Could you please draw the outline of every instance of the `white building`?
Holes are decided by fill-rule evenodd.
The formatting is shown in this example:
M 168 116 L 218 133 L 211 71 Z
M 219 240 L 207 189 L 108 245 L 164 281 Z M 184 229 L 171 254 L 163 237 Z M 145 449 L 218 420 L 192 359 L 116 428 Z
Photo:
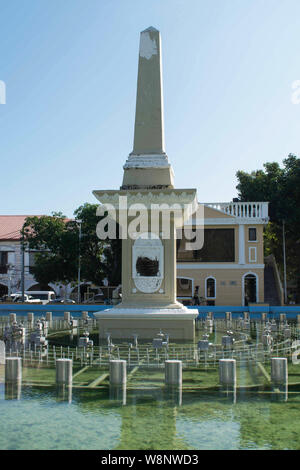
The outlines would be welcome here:
M 0 215 L 0 297 L 7 294 L 9 295 L 13 293 L 21 290 L 22 261 L 21 238 L 21 230 L 24 224 L 25 220 L 30 215 Z M 24 260 L 24 277 L 25 291 L 32 290 L 54 290 L 57 296 L 64 295 L 59 285 L 50 284 L 46 286 L 39 285 L 31 272 L 30 268 L 34 263 L 34 253 L 25 249 Z M 70 286 L 66 293 L 68 296 L 72 288 Z

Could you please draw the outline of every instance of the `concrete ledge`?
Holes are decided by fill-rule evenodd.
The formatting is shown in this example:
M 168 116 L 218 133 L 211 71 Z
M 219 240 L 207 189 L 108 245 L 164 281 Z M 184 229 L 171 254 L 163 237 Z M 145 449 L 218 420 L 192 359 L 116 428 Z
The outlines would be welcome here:
M 100 312 L 94 314 L 98 321 L 99 327 L 99 334 L 100 338 L 106 338 L 106 333 L 111 333 L 112 338 L 121 339 L 132 338 L 133 333 L 138 334 L 140 339 L 152 339 L 160 330 L 170 335 L 170 340 L 194 340 L 195 330 L 195 320 L 198 315 L 198 310 L 184 309 L 142 309 L 118 309 L 114 308 Z
M 96 312 L 94 314 L 95 318 L 100 319 L 122 319 L 127 318 L 148 320 L 164 320 L 162 319 L 168 320 L 172 319 L 181 320 L 196 319 L 199 313 L 197 309 L 189 309 L 183 307 L 183 308 L 173 309 L 169 309 L 141 308 L 113 308 L 102 311 Z

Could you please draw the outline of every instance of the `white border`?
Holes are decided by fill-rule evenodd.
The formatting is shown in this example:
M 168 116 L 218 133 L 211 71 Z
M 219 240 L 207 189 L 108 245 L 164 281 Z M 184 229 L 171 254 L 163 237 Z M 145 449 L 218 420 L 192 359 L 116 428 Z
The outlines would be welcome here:
M 268 222 L 261 218 L 225 218 L 219 217 L 221 218 L 205 218 L 204 223 L 205 227 L 207 225 L 232 225 L 236 226 L 241 225 L 247 225 L 251 224 L 262 225 L 267 225 Z M 189 221 L 184 225 L 187 226 L 195 226 L 193 225 L 199 226 L 197 225 L 202 226 L 203 224 L 203 220 L 194 220 L 193 218 L 193 222 Z
M 241 270 L 248 269 L 264 269 L 265 265 L 263 264 L 246 264 L 242 265 L 235 263 L 224 263 L 223 265 L 210 263 L 211 264 L 203 263 L 193 263 L 195 262 L 183 263 L 179 262 L 178 264 L 177 262 L 177 269 L 189 269 L 193 270 L 197 269 L 201 270 L 202 269 L 211 269 L 209 270 L 218 269 L 222 269 L 226 270 L 231 269 L 237 269 Z
M 249 247 L 249 262 L 251 263 L 255 263 L 257 260 L 257 251 L 256 247 L 251 247 L 253 246 Z M 254 257 L 251 256 L 251 250 L 254 250 Z

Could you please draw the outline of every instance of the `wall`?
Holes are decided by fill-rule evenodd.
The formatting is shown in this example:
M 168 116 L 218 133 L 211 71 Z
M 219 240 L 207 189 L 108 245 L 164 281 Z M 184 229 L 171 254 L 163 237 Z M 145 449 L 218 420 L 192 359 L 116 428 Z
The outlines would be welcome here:
M 234 268 L 228 269 L 217 269 L 211 268 L 203 269 L 199 268 L 195 269 L 187 268 L 185 269 L 177 269 L 177 277 L 185 277 L 194 279 L 194 287 L 199 286 L 199 295 L 205 297 L 205 279 L 208 277 L 214 277 L 216 280 L 216 294 L 215 305 L 235 305 L 237 306 L 242 304 L 242 283 L 243 275 L 250 272 L 256 274 L 258 277 L 258 302 L 264 302 L 264 269 L 238 269 Z

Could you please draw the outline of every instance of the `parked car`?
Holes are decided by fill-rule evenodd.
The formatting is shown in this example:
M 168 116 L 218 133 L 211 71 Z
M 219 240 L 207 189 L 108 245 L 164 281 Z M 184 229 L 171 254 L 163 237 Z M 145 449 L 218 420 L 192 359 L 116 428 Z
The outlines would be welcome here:
M 55 292 L 53 291 L 25 291 L 25 295 L 26 294 L 36 299 L 38 299 L 45 305 L 55 298 Z
M 41 303 L 45 305 L 56 296 L 54 291 L 25 291 L 24 294 L 24 302 L 29 303 Z M 12 302 L 22 302 L 22 292 L 18 291 L 19 292 L 14 293 L 9 296 L 7 295 L 3 301 Z
M 52 300 L 48 303 L 51 304 L 73 304 L 77 303 L 72 299 L 58 298 Z
M 42 300 L 37 298 L 34 298 L 33 296 L 26 294 L 24 294 L 24 302 L 27 303 L 38 304 L 42 303 Z M 22 301 L 22 294 L 18 293 L 14 294 L 11 294 L 10 298 L 12 299 L 12 302 L 17 303 L 23 302 Z

